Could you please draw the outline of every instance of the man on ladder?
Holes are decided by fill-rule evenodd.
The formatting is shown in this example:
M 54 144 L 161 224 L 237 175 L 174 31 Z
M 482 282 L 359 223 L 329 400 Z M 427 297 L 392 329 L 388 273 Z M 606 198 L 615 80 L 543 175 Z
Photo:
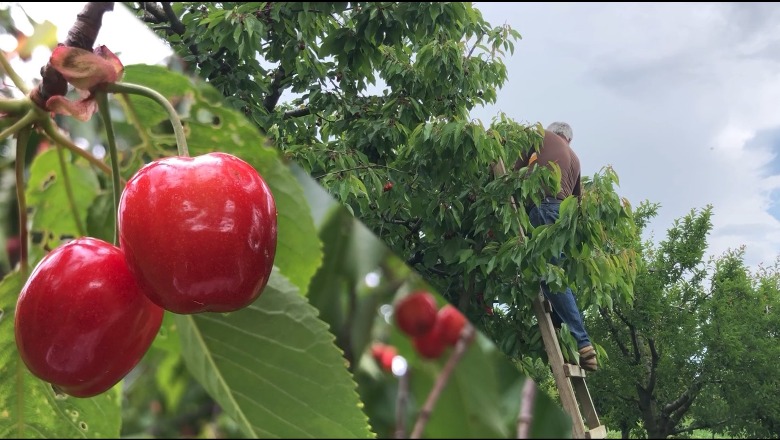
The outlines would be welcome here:
M 561 202 L 571 194 L 581 199 L 581 169 L 579 159 L 569 145 L 574 135 L 569 124 L 562 122 L 554 122 L 547 127 L 541 148 L 527 157 L 519 157 L 514 166 L 515 171 L 523 167 L 544 166 L 552 162 L 557 163 L 561 172 L 561 190 L 556 194 L 547 194 L 539 206 L 532 206 L 528 208 L 529 219 L 534 227 L 544 224 L 552 224 L 557 220 Z M 567 288 L 564 292 L 552 293 L 545 282 L 542 282 L 542 292 L 552 306 L 552 319 L 556 327 L 560 327 L 561 322 L 566 323 L 577 343 L 581 367 L 588 371 L 596 371 L 598 367 L 596 354 L 584 325 L 583 318 L 571 289 Z M 559 259 L 554 257 L 552 263 L 557 264 Z

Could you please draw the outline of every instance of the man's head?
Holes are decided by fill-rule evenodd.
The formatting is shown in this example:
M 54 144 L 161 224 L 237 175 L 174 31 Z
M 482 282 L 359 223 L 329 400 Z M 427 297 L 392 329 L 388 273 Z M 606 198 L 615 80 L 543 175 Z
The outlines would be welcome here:
M 545 129 L 555 133 L 563 137 L 567 142 L 571 142 L 573 138 L 573 134 L 571 126 L 567 123 L 563 122 L 553 122 Z

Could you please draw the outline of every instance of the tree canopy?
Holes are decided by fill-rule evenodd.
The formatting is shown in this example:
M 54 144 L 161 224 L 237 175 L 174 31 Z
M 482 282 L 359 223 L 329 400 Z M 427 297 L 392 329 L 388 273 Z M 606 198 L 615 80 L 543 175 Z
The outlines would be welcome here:
M 694 211 L 673 223 L 661 244 L 643 243 L 633 303 L 615 303 L 612 310 L 603 307 L 587 322 L 597 338 L 608 340 L 606 348 L 610 355 L 602 371 L 590 379 L 592 387 L 610 392 L 596 392 L 598 409 L 625 438 L 641 425 L 649 438 L 664 438 L 703 429 L 739 437 L 760 438 L 777 437 L 778 407 L 773 396 L 779 376 L 777 334 L 777 309 L 780 298 L 777 265 L 762 268 L 753 275 L 744 264 L 744 249 L 731 250 L 709 261 L 704 260 L 708 235 L 711 231 L 712 206 Z M 643 204 L 637 211 L 637 218 L 647 219 L 655 215 L 658 205 Z
M 488 125 L 469 116 L 471 108 L 493 102 L 508 76 L 502 57 L 512 53 L 521 34 L 507 26 L 494 27 L 485 21 L 478 9 L 468 2 L 437 3 L 353 2 L 331 3 L 176 3 L 170 5 L 146 2 L 133 4 L 138 15 L 169 42 L 188 70 L 196 72 L 223 93 L 231 105 L 247 114 L 284 154 L 311 175 L 440 292 L 458 306 L 511 356 L 543 352 L 530 306 L 542 278 L 554 287 L 575 285 L 582 305 L 609 305 L 615 297 L 630 298 L 635 268 L 633 249 L 618 244 L 631 241 L 634 234 L 630 202 L 617 194 L 618 174 L 609 167 L 584 179 L 584 196 L 579 207 L 575 198 L 563 202 L 559 224 L 533 229 L 523 207 L 541 199 L 545 189 L 559 186 L 560 170 L 544 168 L 517 170 L 496 178 L 490 173 L 493 165 L 513 162 L 520 154 L 539 147 L 543 128 L 538 124 L 521 124 L 500 113 Z M 563 269 L 547 262 L 562 251 L 568 256 Z

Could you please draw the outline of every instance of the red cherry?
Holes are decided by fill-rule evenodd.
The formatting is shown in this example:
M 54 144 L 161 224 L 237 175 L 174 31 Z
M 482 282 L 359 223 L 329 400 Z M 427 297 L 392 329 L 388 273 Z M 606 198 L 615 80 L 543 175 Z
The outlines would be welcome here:
M 393 358 L 397 355 L 397 350 L 394 346 L 381 343 L 374 343 L 371 348 L 372 356 L 375 360 L 380 366 L 384 370 L 390 372 L 392 371 L 392 362 Z
M 397 357 L 397 349 L 392 346 L 388 346 L 384 351 L 380 359 L 380 364 L 385 371 L 392 372 L 392 362 L 396 355 Z
M 381 356 L 384 351 L 386 347 L 386 345 L 378 342 L 371 344 L 371 353 L 373 358 L 378 361 L 381 359 Z
M 119 201 L 118 218 L 120 245 L 126 256 L 129 267 L 153 302 L 172 312 L 183 314 L 203 312 L 230 312 L 248 306 L 261 294 L 270 277 L 277 245 L 277 211 L 272 193 L 262 178 L 252 166 L 235 156 L 217 152 L 195 157 L 167 157 L 145 165 L 128 181 Z
M 383 192 L 385 192 L 390 191 L 393 187 L 394 186 L 393 183 L 388 181 L 384 186 L 383 188 Z
M 437 306 L 435 299 L 428 291 L 418 291 L 408 295 L 397 302 L 394 309 L 395 320 L 400 330 L 406 334 L 412 337 L 426 333 L 432 329 L 436 320 Z
M 444 351 L 447 345 L 440 330 L 440 326 L 434 326 L 430 331 L 412 338 L 412 342 L 415 349 L 420 356 L 427 359 L 438 359 Z
M 76 397 L 89 397 L 105 392 L 117 383 L 134 368 L 148 349 L 161 326 L 164 311 L 148 299 L 129 270 L 124 256 L 118 247 L 100 240 L 86 237 L 77 239 L 53 250 L 43 258 L 33 271 L 21 291 L 15 311 L 15 336 L 19 353 L 24 363 L 34 375 L 57 386 L 63 392 Z
M 452 346 L 456 344 L 466 323 L 466 318 L 457 308 L 450 304 L 447 304 L 438 311 L 435 326 L 440 327 L 441 336 L 445 343 Z

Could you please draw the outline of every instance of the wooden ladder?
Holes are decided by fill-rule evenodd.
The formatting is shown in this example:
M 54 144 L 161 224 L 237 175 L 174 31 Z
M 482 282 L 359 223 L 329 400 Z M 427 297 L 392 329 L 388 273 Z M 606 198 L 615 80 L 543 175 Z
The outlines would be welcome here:
M 544 345 L 564 410 L 572 417 L 572 438 L 606 439 L 606 428 L 601 424 L 586 384 L 586 372 L 579 366 L 565 363 L 551 317 L 552 307 L 540 291 L 533 303 L 533 308 L 539 324 Z
M 601 439 L 606 438 L 606 429 L 600 422 L 585 381 L 586 373 L 581 367 L 565 363 L 555 330 L 550 315 L 552 307 L 540 291 L 533 303 L 533 308 L 539 324 L 545 348 L 564 410 L 572 417 L 572 438 L 581 438 Z M 496 163 L 491 166 L 491 171 L 494 176 L 501 176 L 506 174 L 506 169 L 502 158 Z M 517 211 L 517 205 L 514 197 L 510 197 L 510 202 L 513 209 Z M 587 425 L 587 430 L 578 404 L 578 400 L 582 407 Z M 520 231 L 521 238 L 525 234 L 521 226 Z

